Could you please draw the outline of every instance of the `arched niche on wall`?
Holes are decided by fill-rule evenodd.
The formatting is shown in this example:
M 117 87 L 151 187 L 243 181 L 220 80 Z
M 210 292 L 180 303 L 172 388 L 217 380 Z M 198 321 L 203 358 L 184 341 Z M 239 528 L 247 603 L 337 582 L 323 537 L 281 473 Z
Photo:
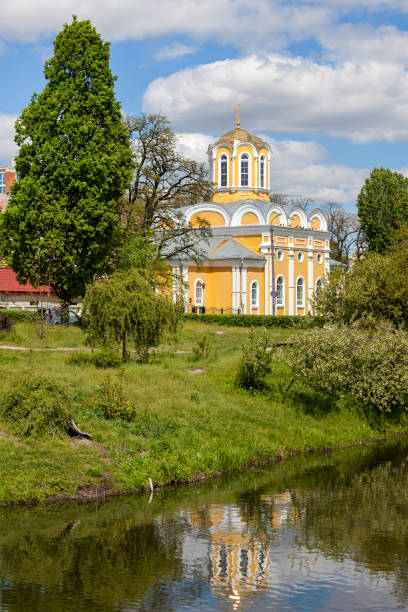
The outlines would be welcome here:
M 259 222 L 258 218 L 256 214 L 252 212 L 248 212 L 244 213 L 241 219 L 241 225 L 254 224 L 258 224 Z
M 199 225 L 199 219 L 205 219 L 209 224 L 209 225 L 213 227 L 220 226 L 222 227 L 226 225 L 225 220 L 221 213 L 214 211 L 203 211 L 195 213 L 191 218 L 189 222 L 191 226 L 195 227 Z

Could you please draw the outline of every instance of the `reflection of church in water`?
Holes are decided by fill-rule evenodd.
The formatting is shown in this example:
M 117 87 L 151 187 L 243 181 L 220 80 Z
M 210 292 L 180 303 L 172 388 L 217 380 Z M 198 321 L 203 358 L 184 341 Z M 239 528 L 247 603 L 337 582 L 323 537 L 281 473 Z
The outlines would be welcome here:
M 291 493 L 288 491 L 283 493 L 262 496 L 260 500 L 262 505 L 270 511 L 265 513 L 269 518 L 269 529 L 261 532 L 256 531 L 256 524 L 259 517 L 249 518 L 244 518 L 241 509 L 236 506 L 228 505 L 216 505 L 202 508 L 189 513 L 189 521 L 201 529 L 205 529 L 209 536 L 210 583 L 217 595 L 231 602 L 232 609 L 239 609 L 243 602 L 259 593 L 263 593 L 268 587 L 270 576 L 269 537 L 281 527 L 288 523 L 292 523 L 298 518 L 297 509 L 293 506 Z

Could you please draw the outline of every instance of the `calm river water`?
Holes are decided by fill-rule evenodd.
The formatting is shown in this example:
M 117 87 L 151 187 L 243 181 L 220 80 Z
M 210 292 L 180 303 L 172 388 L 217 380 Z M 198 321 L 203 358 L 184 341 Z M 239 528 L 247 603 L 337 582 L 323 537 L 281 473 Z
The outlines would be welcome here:
M 28 612 L 95 611 L 294 610 L 386 611 L 408 608 L 408 440 L 402 438 L 387 444 L 362 446 L 323 456 L 298 457 L 274 467 L 219 479 L 197 486 L 156 492 L 149 504 L 148 496 L 119 498 L 103 504 L 0 508 L 0 610 Z

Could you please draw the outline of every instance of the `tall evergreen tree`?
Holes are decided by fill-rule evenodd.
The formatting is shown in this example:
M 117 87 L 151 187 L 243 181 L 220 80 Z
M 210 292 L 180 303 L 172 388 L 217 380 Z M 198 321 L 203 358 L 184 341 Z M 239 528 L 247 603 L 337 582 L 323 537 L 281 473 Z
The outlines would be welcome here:
M 3 249 L 19 279 L 36 285 L 49 284 L 64 303 L 84 294 L 86 285 L 104 272 L 107 266 L 117 223 L 116 202 L 129 185 L 132 167 L 132 154 L 126 129 L 121 120 L 120 104 L 114 98 L 114 80 L 109 67 L 109 43 L 104 42 L 89 21 L 78 21 L 75 16 L 71 25 L 66 24 L 54 41 L 54 56 L 45 63 L 44 72 L 47 83 L 42 93 L 34 95 L 16 123 L 16 143 L 20 146 L 16 166 L 19 181 L 13 184 L 11 198 L 4 216 Z
M 361 190 L 358 196 L 357 202 L 358 212 L 361 224 L 361 228 L 369 250 L 382 253 L 390 249 L 394 232 L 402 223 L 408 223 L 408 179 L 400 173 L 382 168 L 374 168 Z

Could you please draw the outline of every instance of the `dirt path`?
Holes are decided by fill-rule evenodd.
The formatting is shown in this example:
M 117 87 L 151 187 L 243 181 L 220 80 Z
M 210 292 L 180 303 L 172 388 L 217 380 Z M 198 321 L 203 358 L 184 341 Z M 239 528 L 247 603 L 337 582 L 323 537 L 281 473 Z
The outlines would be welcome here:
M 75 351 L 79 350 L 84 351 L 88 351 L 91 350 L 87 347 L 66 347 L 44 348 L 34 348 L 17 346 L 7 345 L 0 345 L 0 349 L 10 350 L 23 351 Z

